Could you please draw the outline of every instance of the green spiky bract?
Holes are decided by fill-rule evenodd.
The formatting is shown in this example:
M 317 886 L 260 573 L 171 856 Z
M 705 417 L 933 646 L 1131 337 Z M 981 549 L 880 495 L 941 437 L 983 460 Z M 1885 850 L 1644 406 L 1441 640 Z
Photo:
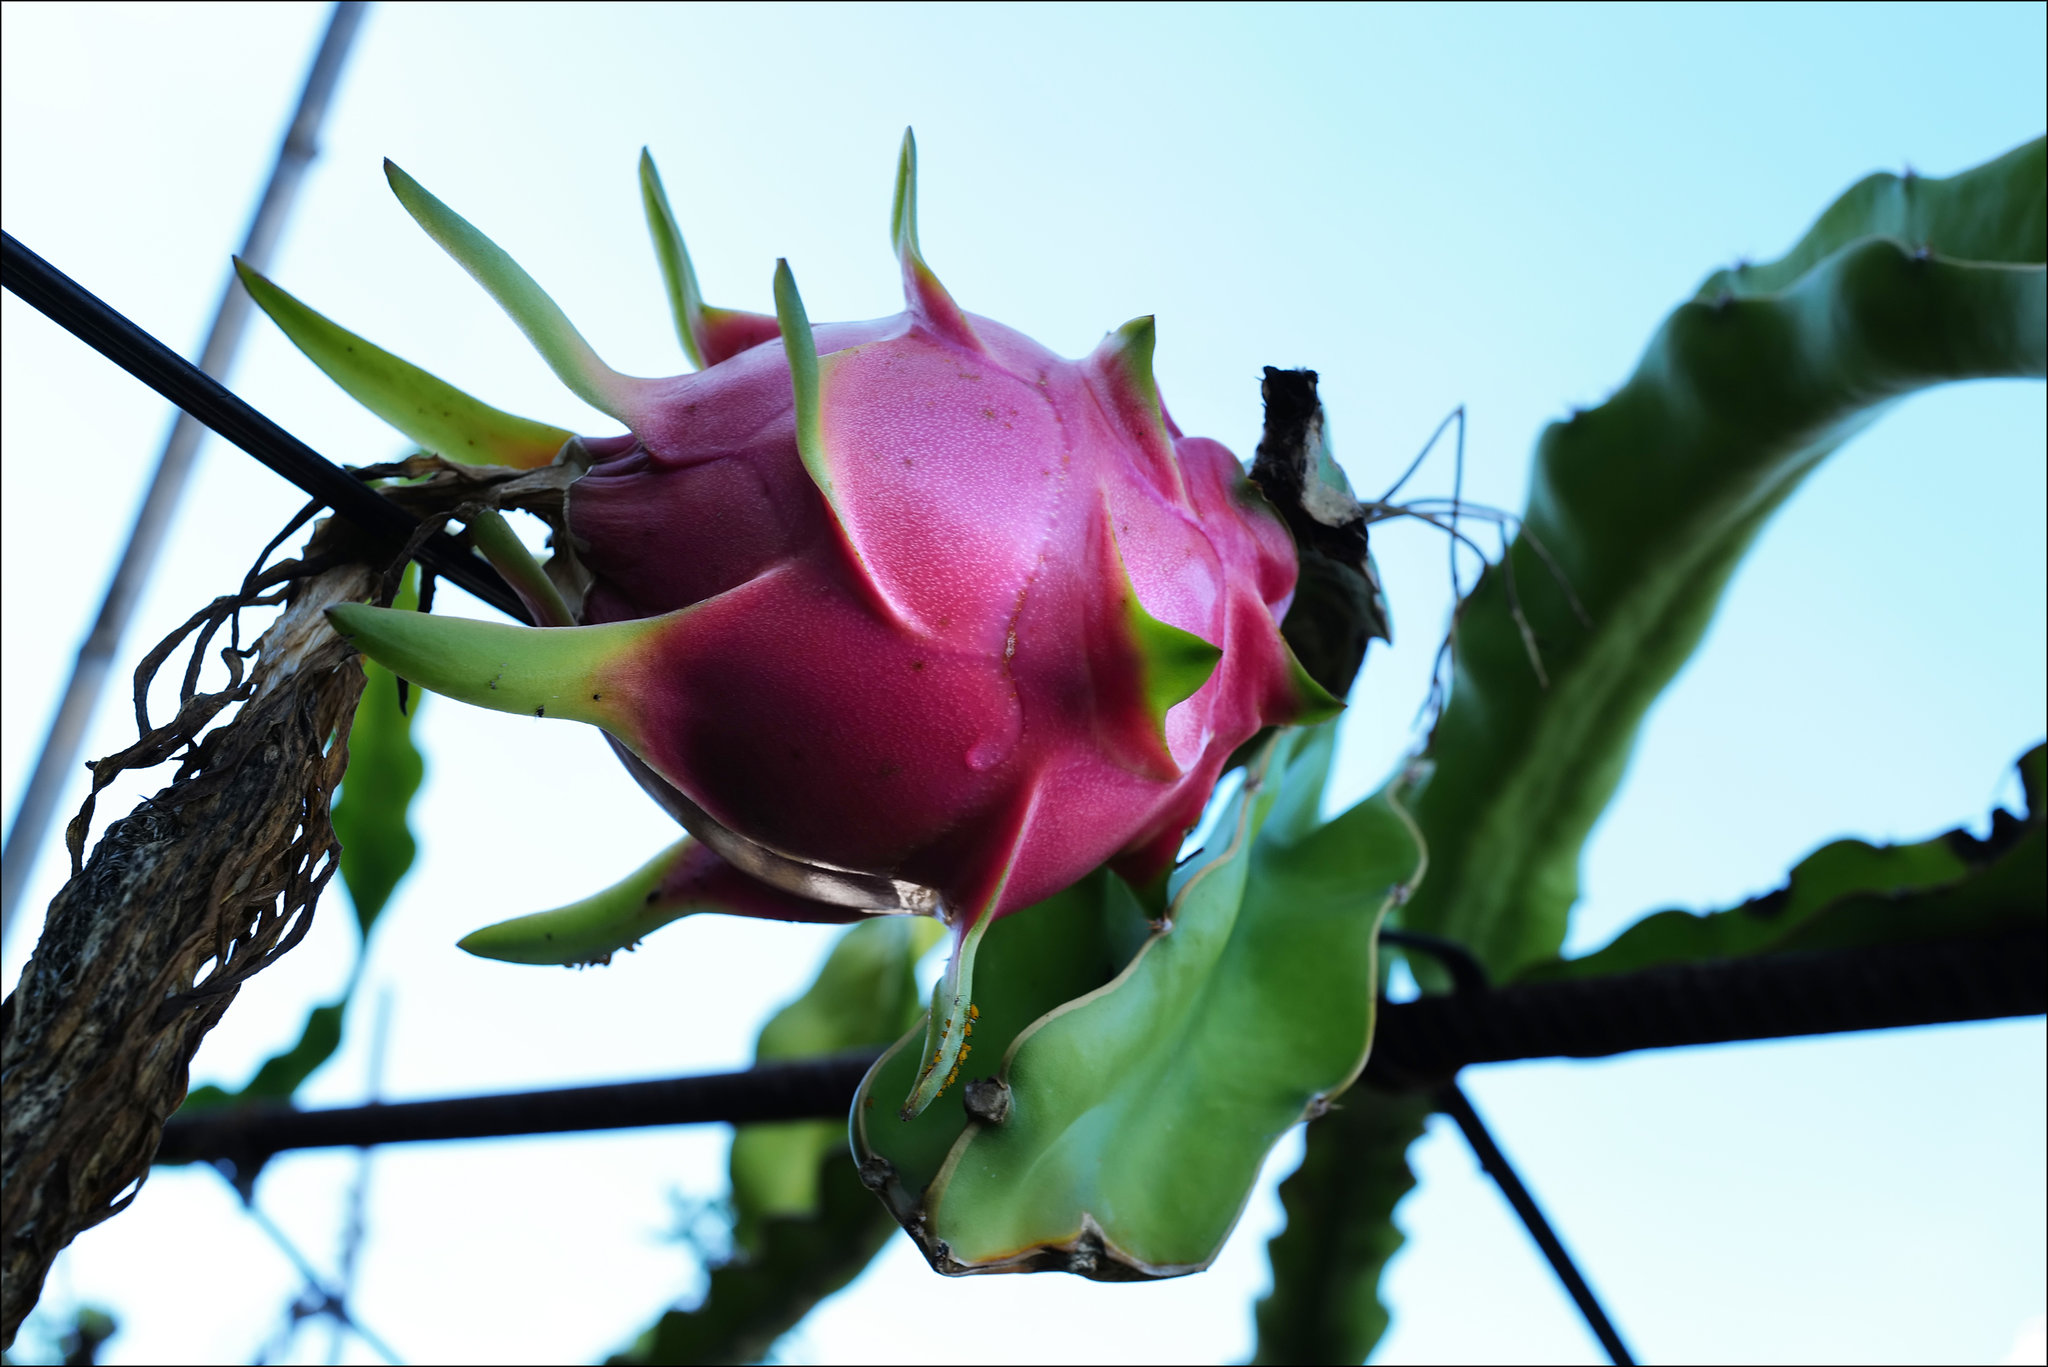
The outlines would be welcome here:
M 303 354 L 353 398 L 422 447 L 455 463 L 531 468 L 547 465 L 573 434 L 565 430 L 507 413 L 484 403 L 329 320 L 237 259 L 234 266 L 248 293 Z
M 504 250 L 387 159 L 385 169 L 392 190 L 417 223 L 487 291 L 527 337 L 560 381 L 570 390 L 602 412 L 630 425 L 635 416 L 635 391 L 646 382 L 620 374 L 602 361 L 552 298 Z

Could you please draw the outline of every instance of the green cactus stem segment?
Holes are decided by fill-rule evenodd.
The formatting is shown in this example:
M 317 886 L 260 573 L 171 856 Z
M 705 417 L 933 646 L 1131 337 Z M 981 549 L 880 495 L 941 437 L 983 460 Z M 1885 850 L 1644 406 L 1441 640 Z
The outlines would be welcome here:
M 608 963 L 614 953 L 630 949 L 656 929 L 705 908 L 695 902 L 661 897 L 661 886 L 689 851 L 692 842 L 685 837 L 613 886 L 560 908 L 519 916 L 478 929 L 458 941 L 458 947 L 478 957 L 518 964 L 575 966 Z
M 778 321 L 765 315 L 710 306 L 703 299 L 692 262 L 651 153 L 643 147 L 638 169 L 644 210 L 666 288 L 679 341 L 693 366 L 701 370 L 778 334 Z
M 901 265 L 906 301 L 914 315 L 942 337 L 978 351 L 983 347 L 969 320 L 924 260 L 918 238 L 917 223 L 917 153 L 913 132 L 906 128 L 901 148 L 892 207 L 891 243 Z
M 954 1085 L 973 1048 L 971 1037 L 980 1012 L 971 1001 L 975 958 L 981 942 L 993 917 L 983 912 L 961 934 L 945 973 L 934 988 L 928 1016 L 924 1053 L 915 1084 L 899 1112 L 899 1118 L 907 1122 L 915 1118 Z
M 634 750 L 639 749 L 638 695 L 643 688 L 641 660 L 666 632 L 676 629 L 688 609 L 660 617 L 593 626 L 538 628 L 438 616 L 346 603 L 327 610 L 337 632 L 373 660 L 415 684 L 458 701 L 505 712 L 578 721 L 600 727 Z
M 305 356 L 347 393 L 421 447 L 456 463 L 532 469 L 547 465 L 572 435 L 568 431 L 507 413 L 482 402 L 335 323 L 236 259 L 234 268 L 252 298 Z
M 554 301 L 510 255 L 387 159 L 384 168 L 395 195 L 420 226 L 494 298 L 529 340 L 564 385 L 600 411 L 632 427 L 639 410 L 639 393 L 649 382 L 614 371 L 595 352 Z
M 1259 746 L 1199 859 L 1176 872 L 1167 916 L 1151 921 L 1129 888 L 1109 878 L 996 922 L 973 995 L 982 1000 L 980 1098 L 1007 1088 L 1007 1106 L 933 1106 L 911 1124 L 873 1124 L 868 1098 L 904 1085 L 932 1051 L 921 1031 L 879 1062 L 857 1093 L 848 1124 L 857 1159 L 940 1273 L 1061 1270 L 1106 1280 L 1183 1275 L 1209 1265 L 1223 1245 L 1274 1142 L 1299 1120 L 1318 1114 L 1356 1080 L 1368 1054 L 1375 1020 L 1377 924 L 1426 873 L 1426 853 L 1405 804 L 1421 774 L 1411 771 L 1331 823 L 1317 820 L 1335 738 L 1327 726 L 1311 733 L 1284 727 Z
M 575 625 L 575 619 L 556 586 L 498 512 L 487 508 L 468 516 L 466 520 L 477 549 L 514 589 L 534 613 L 537 625 L 545 627 L 570 627 Z

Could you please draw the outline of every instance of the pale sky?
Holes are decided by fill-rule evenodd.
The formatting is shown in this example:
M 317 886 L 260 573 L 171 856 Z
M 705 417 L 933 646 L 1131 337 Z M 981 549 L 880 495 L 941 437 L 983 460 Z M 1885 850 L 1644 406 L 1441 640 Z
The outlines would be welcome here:
M 589 432 L 614 430 L 558 387 L 512 327 L 389 198 L 379 164 L 388 155 L 513 252 L 618 368 L 653 375 L 682 369 L 638 207 L 634 160 L 652 145 L 712 302 L 765 310 L 774 258 L 790 257 L 814 320 L 876 316 L 898 308 L 886 226 L 897 138 L 918 129 L 924 250 L 960 302 L 1074 356 L 1135 314 L 1158 316 L 1160 384 L 1181 426 L 1251 454 L 1262 364 L 1318 368 L 1340 454 L 1361 488 L 1380 488 L 1456 403 L 1472 413 L 1468 495 L 1514 509 L 1541 424 L 1618 386 L 1660 318 L 1717 265 L 1779 254 L 1838 192 L 1871 169 L 1956 172 L 2043 131 L 2043 6 L 1858 7 L 372 7 L 273 276 L 319 309 L 489 401 Z M 2039 1350 L 2044 1268 L 2044 1031 L 2038 1020 L 1470 1071 L 1467 1086 L 1645 1361 L 1984 1361 Z M 1916 397 L 1836 456 L 1778 516 L 1735 581 L 1705 647 L 1652 715 L 1618 800 L 1589 846 L 1571 945 L 1589 948 L 1652 908 L 1733 904 L 1836 835 L 1919 839 L 2018 800 L 2009 765 L 2045 731 L 2044 444 L 2041 386 L 1991 382 Z M 761 1019 L 808 980 L 829 931 L 699 917 L 604 971 L 576 974 L 480 962 L 452 948 L 468 929 L 603 887 L 674 837 L 590 732 L 432 703 L 420 715 L 430 775 L 414 815 L 424 853 L 372 945 L 368 994 L 393 993 L 390 1099 L 676 1075 L 744 1064 Z M 0 177 L 6 229 L 177 348 L 196 349 L 321 25 L 324 5 L 3 6 Z M 388 1150 L 376 1158 L 357 1310 L 410 1361 L 589 1360 L 619 1348 L 695 1282 L 687 1252 L 664 1240 L 672 1198 L 719 1194 L 726 1136 L 711 1127 Z M 0 556 L 0 801 L 9 815 L 167 424 L 164 404 L 7 295 Z M 1105 1287 L 1058 1275 L 938 1280 L 902 1239 L 776 1350 L 783 1361 L 1012 1360 L 1242 1361 L 1291 1137 L 1216 1268 L 1169 1284 Z M 296 1278 L 212 1173 L 168 1170 L 60 1261 L 46 1304 L 104 1303 L 124 1321 L 108 1361 L 246 1360 L 278 1333 Z M 1523 1232 L 1447 1125 L 1419 1145 L 1380 1361 L 1590 1361 L 1598 1351 Z M 1365 794 L 1406 746 L 1449 599 L 1440 541 L 1400 528 L 1379 541 L 1398 646 L 1373 653 L 1353 702 L 1333 803 Z M 232 583 L 300 496 L 230 447 L 212 441 L 116 677 L 175 620 Z M 300 950 L 246 991 L 198 1057 L 194 1080 L 238 1084 L 347 973 L 350 918 L 331 903 Z M 402 446 L 258 321 L 232 387 L 321 451 L 357 464 Z M 273 1163 L 257 1201 L 327 1270 L 356 1157 L 324 1152 Z M 367 1028 L 307 1090 L 320 1105 L 363 1099 Z M 132 721 L 118 698 L 99 715 L 87 753 L 123 745 Z M 8 983 L 33 946 L 34 915 L 3 948 Z M 39 907 L 62 881 L 54 848 L 31 889 Z M 325 1360 L 325 1330 L 298 1336 L 291 1360 Z M 451 589 L 441 611 L 486 615 Z

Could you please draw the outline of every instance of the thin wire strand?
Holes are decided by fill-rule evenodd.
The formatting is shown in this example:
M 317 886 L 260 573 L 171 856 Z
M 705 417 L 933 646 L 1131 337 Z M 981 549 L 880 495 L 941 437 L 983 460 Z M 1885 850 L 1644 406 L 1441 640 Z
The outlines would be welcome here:
M 1468 423 L 1466 406 L 1461 403 L 1441 420 L 1414 459 L 1377 500 L 1361 505 L 1368 524 L 1410 517 L 1446 532 L 1448 565 L 1454 602 L 1451 620 L 1432 665 L 1430 691 L 1417 715 L 1417 723 L 1440 712 L 1449 692 L 1444 667 L 1456 647 L 1463 614 L 1471 599 L 1465 594 L 1458 558 L 1461 547 L 1472 551 L 1487 569 L 1499 563 L 1510 611 L 1526 655 L 1541 687 L 1548 689 L 1549 681 L 1538 640 L 1521 601 L 1509 528 L 1539 557 L 1581 626 L 1590 628 L 1594 623 L 1559 560 L 1521 516 L 1488 505 L 1468 504 L 1462 496 Z M 1397 505 L 1390 500 L 1421 469 L 1454 423 L 1457 429 L 1454 451 L 1453 490 L 1449 497 L 1428 496 Z M 1494 523 L 1501 536 L 1501 554 L 1496 562 L 1459 528 L 1459 521 L 1467 515 Z
M 351 1188 L 345 1219 L 340 1257 L 341 1297 L 353 1298 L 362 1244 L 367 1231 L 365 1217 L 374 1150 L 367 1147 L 358 1151 L 355 1179 Z M 392 991 L 387 984 L 379 992 L 371 1040 L 366 1104 L 381 1103 L 392 1006 Z M 329 1364 L 339 1364 L 348 1326 L 338 1315 L 333 1322 L 329 1348 Z M 363 962 L 359 956 L 357 972 Z M 367 943 L 362 952 L 366 957 Z
M 1616 1367 L 1631 1367 L 1635 1361 L 1605 1310 L 1551 1224 L 1461 1088 L 1454 1079 L 1438 1088 L 1433 1098 L 1437 1106 L 1457 1124 L 1486 1174 L 1492 1177 L 1587 1323 L 1588 1327 Z
M 1435 515 L 1412 511 L 1409 516 L 1446 531 L 1452 539 L 1453 548 L 1461 544 L 1479 555 L 1483 563 L 1500 565 L 1511 618 L 1515 623 L 1531 665 L 1541 687 L 1548 689 L 1549 682 L 1533 630 L 1522 607 L 1514 564 L 1503 534 L 1503 552 L 1498 562 L 1488 561 L 1484 551 L 1469 537 Z M 1469 598 L 1460 594 L 1445 648 L 1455 642 L 1457 627 Z
M 1458 435 L 1455 452 L 1453 490 L 1451 502 L 1450 530 L 1452 534 L 1452 541 L 1448 551 L 1454 599 L 1462 603 L 1464 596 L 1461 586 L 1457 562 L 1457 523 L 1462 504 L 1466 424 L 1464 418 L 1464 409 L 1462 405 L 1455 411 L 1458 418 Z M 1454 639 L 1459 618 L 1454 617 L 1451 629 Z M 1482 563 L 1486 560 L 1482 552 Z
M 1418 454 L 1400 476 L 1375 502 L 1383 504 L 1389 501 L 1393 496 L 1421 467 L 1446 429 L 1455 421 L 1461 425 L 1461 441 L 1465 411 L 1465 406 L 1460 404 L 1442 420 Z
M 345 1325 L 381 1357 L 396 1367 L 402 1367 L 402 1360 L 381 1337 L 360 1322 L 351 1312 L 342 1297 L 328 1287 L 317 1271 L 283 1231 L 251 1200 L 244 1203 L 244 1212 L 271 1240 L 293 1265 L 321 1302 L 319 1313 L 329 1314 Z
M 1581 625 L 1590 628 L 1594 622 L 1560 563 L 1526 519 L 1517 514 L 1487 505 L 1466 502 L 1462 507 L 1465 515 L 1512 526 L 1517 536 L 1526 540 L 1545 565 Z M 1368 519 L 1377 522 L 1408 516 L 1425 505 L 1451 503 L 1450 499 L 1439 497 L 1412 500 L 1409 504 L 1393 506 Z

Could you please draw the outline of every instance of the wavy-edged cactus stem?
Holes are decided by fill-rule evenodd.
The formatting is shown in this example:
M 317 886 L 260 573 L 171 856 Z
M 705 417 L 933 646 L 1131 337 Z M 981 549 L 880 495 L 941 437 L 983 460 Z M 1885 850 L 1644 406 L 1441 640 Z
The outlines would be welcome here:
M 2048 374 L 2048 145 L 2038 139 L 1953 178 L 1871 176 L 1842 196 L 1781 261 L 1716 273 L 1658 329 L 1634 374 L 1608 402 L 1547 428 L 1537 446 L 1524 532 L 1508 555 L 1521 565 L 1527 623 L 1541 639 L 1553 686 L 1542 690 L 1529 669 L 1503 574 L 1488 573 L 1462 611 L 1451 696 L 1430 740 L 1437 771 L 1416 806 L 1436 872 L 1401 913 L 1402 925 L 1467 944 L 1499 981 L 1550 973 L 1566 934 L 1584 842 L 1618 785 L 1645 712 L 1697 647 L 1740 560 L 1765 522 L 1814 468 L 1892 402 L 1915 390 L 1951 380 Z M 1329 1137 L 1311 1136 L 1311 1160 L 1282 1190 L 1291 1221 L 1272 1247 L 1277 1289 L 1262 1320 L 1261 1360 L 1360 1359 L 1385 1323 L 1374 1292 L 1386 1254 L 1398 1240 L 1389 1219 L 1395 1184 L 1353 1182 L 1351 1172 L 1392 1173 L 1408 1137 L 1387 1110 L 1378 1119 L 1349 1112 Z M 1822 914 L 1784 938 L 1862 931 L 1860 911 L 1889 902 L 1884 920 L 1916 902 L 1936 918 L 1970 900 L 1976 880 L 1924 894 L 1888 881 L 1887 862 L 1851 854 L 1827 877 L 1836 856 L 1796 872 L 1792 896 L 1862 884 L 1865 892 L 1805 904 Z M 1617 938 L 1605 963 L 1774 942 L 1780 931 L 1752 916 L 1679 920 L 1665 914 Z M 1326 1143 L 1344 1150 L 1341 1166 L 1317 1158 Z M 1561 572 L 1551 579 L 1537 537 Z
M 995 1069 L 971 1078 L 960 1110 L 936 1104 L 908 1124 L 878 1114 L 876 1106 L 919 1068 L 924 1030 L 908 1036 L 871 1071 L 854 1103 L 851 1128 L 862 1172 L 942 1273 L 1063 1270 L 1106 1281 L 1173 1276 L 1207 1267 L 1229 1235 L 1269 1148 L 1293 1123 L 1324 1109 L 1357 1078 L 1371 1046 L 1378 920 L 1422 874 L 1422 851 L 1404 811 L 1406 779 L 1320 828 L 1314 810 L 1328 769 L 1330 730 L 1283 732 L 1260 751 L 1205 851 L 1175 873 L 1163 919 L 1151 922 L 1129 887 L 1108 873 L 989 929 L 974 994 L 981 1009 L 975 1041 L 999 1056 Z
M 1564 938 L 1584 841 L 1614 792 L 1647 709 L 1697 647 L 1736 568 L 1766 522 L 1813 470 L 1899 397 L 1946 381 L 2048 375 L 2048 221 L 2044 145 L 2041 140 L 1950 179 L 1875 177 L 1850 190 L 1781 262 L 1716 275 L 1657 330 L 1634 374 L 1606 403 L 1549 426 L 1538 442 L 1524 531 L 1509 553 L 1521 567 L 1522 604 L 1551 677 L 1546 690 L 1529 673 L 1501 574 L 1488 572 L 1462 612 L 1451 696 L 1430 741 L 1438 772 L 1417 808 L 1440 872 L 1403 913 L 1403 925 L 1461 941 L 1501 980 L 1554 957 Z M 1539 537 L 1584 606 L 1583 620 L 1534 550 Z
M 1876 844 L 1856 839 L 1830 841 L 1792 867 L 1783 886 L 1731 908 L 1701 913 L 1673 909 L 1650 913 L 1629 926 L 1606 945 L 1581 957 L 1538 965 L 1523 981 L 1600 978 L 1662 966 L 1775 954 L 1987 936 L 2043 924 L 2048 905 L 2048 746 L 2035 745 L 2014 764 L 2027 808 L 2022 816 L 1994 807 L 1985 839 L 1962 827 L 1910 844 Z

